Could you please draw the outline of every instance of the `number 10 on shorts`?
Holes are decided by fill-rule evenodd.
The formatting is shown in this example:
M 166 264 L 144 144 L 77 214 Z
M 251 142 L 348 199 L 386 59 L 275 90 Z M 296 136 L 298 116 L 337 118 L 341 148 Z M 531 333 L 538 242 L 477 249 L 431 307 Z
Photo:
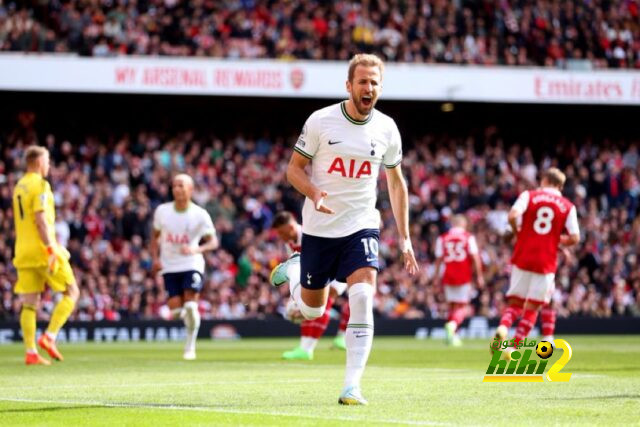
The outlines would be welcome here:
M 377 240 L 373 238 L 362 238 L 361 241 L 363 245 L 365 254 L 367 258 L 366 259 L 367 262 L 375 261 L 378 257 L 379 246 Z

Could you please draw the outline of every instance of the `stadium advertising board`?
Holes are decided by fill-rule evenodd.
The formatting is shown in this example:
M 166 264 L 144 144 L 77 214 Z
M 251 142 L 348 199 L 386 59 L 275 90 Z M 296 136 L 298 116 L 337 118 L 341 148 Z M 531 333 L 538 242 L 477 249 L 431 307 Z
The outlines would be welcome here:
M 152 321 L 124 321 L 72 322 L 65 324 L 57 339 L 62 342 L 93 342 L 184 341 L 185 331 L 184 324 L 180 322 Z M 300 331 L 298 326 L 281 318 L 270 318 L 266 320 L 249 319 L 245 320 L 202 320 L 198 338 L 233 339 L 237 338 L 299 336 Z M 640 330 L 640 321 L 623 317 L 603 318 L 581 318 L 559 319 L 557 323 L 558 330 L 565 334 L 638 334 Z M 443 321 L 431 319 L 382 319 L 376 319 L 376 335 L 385 336 L 413 336 L 417 339 L 431 339 L 442 340 L 445 335 Z M 494 335 L 497 322 L 481 317 L 474 317 L 463 324 L 459 331 L 460 335 L 465 338 L 477 338 L 488 339 Z M 20 326 L 18 322 L 0 322 L 0 345 L 22 341 Z M 328 328 L 327 335 L 335 334 L 337 325 L 335 321 Z M 45 331 L 46 323 L 39 323 L 39 332 Z M 532 335 L 537 336 L 540 330 L 533 328 Z
M 251 60 L 242 61 L 184 58 L 81 58 L 73 56 L 41 56 L 0 54 L 0 90 L 25 91 L 83 92 L 241 96 L 320 98 L 338 99 L 345 97 L 344 81 L 346 76 L 346 63 L 334 62 Z M 540 68 L 484 67 L 406 64 L 387 64 L 384 91 L 384 99 L 403 100 L 456 101 L 525 103 L 602 104 L 640 105 L 640 71 L 568 71 Z

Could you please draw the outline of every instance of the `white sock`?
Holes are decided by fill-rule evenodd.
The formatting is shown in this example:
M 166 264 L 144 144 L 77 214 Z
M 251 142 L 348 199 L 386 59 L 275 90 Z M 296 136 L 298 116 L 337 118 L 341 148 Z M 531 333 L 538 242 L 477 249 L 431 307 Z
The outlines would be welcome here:
M 57 335 L 58 334 L 54 333 L 48 331 L 44 333 L 53 341 L 55 341 L 57 337 Z
M 339 329 L 336 334 L 336 337 L 341 337 L 345 335 L 345 331 Z
M 318 342 L 318 339 L 311 337 L 307 337 L 303 336 L 302 338 L 301 336 L 301 348 L 308 353 L 313 352 Z
M 185 325 L 187 330 L 187 334 L 185 346 L 185 351 L 195 351 L 195 345 L 200 325 L 200 315 L 198 309 L 198 303 L 195 301 L 189 301 L 184 304 L 184 307 L 186 314 L 184 318 Z
M 362 376 L 371 350 L 374 330 L 373 327 L 373 307 L 374 287 L 366 283 L 356 283 L 349 288 L 349 304 L 351 313 L 345 339 L 346 343 L 347 358 L 345 380 L 345 388 L 353 386 L 359 387 Z
M 300 272 L 300 263 L 291 263 L 287 268 L 287 276 L 289 280 L 289 285 L 291 296 L 300 307 L 301 299 Z

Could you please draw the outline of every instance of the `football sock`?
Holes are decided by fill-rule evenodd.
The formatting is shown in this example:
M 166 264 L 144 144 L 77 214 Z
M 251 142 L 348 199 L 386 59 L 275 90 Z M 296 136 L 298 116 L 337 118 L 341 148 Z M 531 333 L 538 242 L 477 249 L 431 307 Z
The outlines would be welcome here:
M 513 305 L 509 305 L 504 311 L 500 321 L 500 325 L 510 328 L 515 321 L 522 313 L 523 308 Z
M 349 322 L 350 311 L 348 302 L 344 303 L 341 310 L 341 314 L 340 321 L 338 329 L 338 335 L 343 335 L 346 330 L 348 322 Z
M 302 335 L 306 337 L 314 338 L 317 340 L 322 337 L 328 326 L 330 319 L 330 311 L 333 305 L 333 298 L 329 297 L 326 305 L 324 314 L 320 317 L 316 319 L 312 320 L 305 320 L 302 324 Z
M 452 321 L 455 322 L 457 328 L 462 322 L 463 322 L 466 316 L 466 307 L 457 307 L 453 309 L 451 309 L 449 314 L 448 321 Z
M 63 297 L 54 308 L 48 327 L 46 332 L 49 338 L 55 339 L 59 331 L 67 320 L 71 314 L 75 306 L 75 301 L 69 295 L 64 295 Z
M 313 352 L 318 342 L 318 339 L 316 338 L 311 337 L 307 336 L 303 336 L 302 338 L 301 336 L 301 341 L 300 348 L 301 348 L 308 353 Z
M 185 351 L 195 350 L 195 345 L 201 321 L 199 312 L 198 307 L 198 303 L 195 301 L 189 301 L 184 304 L 184 308 L 186 312 L 184 319 L 185 325 L 187 330 L 187 334 L 185 346 Z
M 346 345 L 347 358 L 345 380 L 345 387 L 359 386 L 371 349 L 374 331 L 373 312 L 374 287 L 366 283 L 356 283 L 349 288 L 350 317 L 345 339 Z
M 529 333 L 535 324 L 538 314 L 538 310 L 531 310 L 529 309 L 524 311 L 523 315 L 518 324 L 514 338 L 516 343 L 518 343 L 526 337 L 527 337 Z
M 542 309 L 540 314 L 542 323 L 542 336 L 553 336 L 555 331 L 556 316 L 556 312 L 553 308 L 546 304 Z
M 26 350 L 33 353 L 37 352 L 36 347 L 35 341 L 36 329 L 36 308 L 34 305 L 24 304 L 22 306 L 20 317 L 20 324 L 23 336 L 23 340 Z

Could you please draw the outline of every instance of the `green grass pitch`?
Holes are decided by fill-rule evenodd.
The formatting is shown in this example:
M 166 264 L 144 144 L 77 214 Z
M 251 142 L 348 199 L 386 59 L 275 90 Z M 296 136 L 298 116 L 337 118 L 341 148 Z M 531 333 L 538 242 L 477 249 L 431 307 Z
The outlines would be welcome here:
M 573 357 L 563 371 L 574 373 L 569 383 L 483 383 L 482 379 L 490 359 L 487 340 L 470 340 L 461 348 L 450 348 L 438 341 L 407 338 L 376 338 L 370 361 L 363 380 L 363 392 L 370 402 L 368 407 L 342 407 L 336 403 L 342 384 L 345 354 L 329 348 L 329 339 L 321 340 L 313 362 L 287 362 L 280 360 L 280 353 L 296 345 L 295 339 L 247 339 L 231 342 L 199 341 L 198 361 L 182 362 L 180 343 L 92 344 L 61 345 L 66 360 L 49 367 L 27 367 L 23 365 L 22 347 L 18 344 L 0 347 L 0 425 L 89 425 L 94 426 L 149 425 L 323 425 L 516 425 L 581 424 L 638 425 L 640 421 L 640 336 L 564 337 L 573 347 Z M 549 366 L 560 356 L 557 350 L 550 360 Z

